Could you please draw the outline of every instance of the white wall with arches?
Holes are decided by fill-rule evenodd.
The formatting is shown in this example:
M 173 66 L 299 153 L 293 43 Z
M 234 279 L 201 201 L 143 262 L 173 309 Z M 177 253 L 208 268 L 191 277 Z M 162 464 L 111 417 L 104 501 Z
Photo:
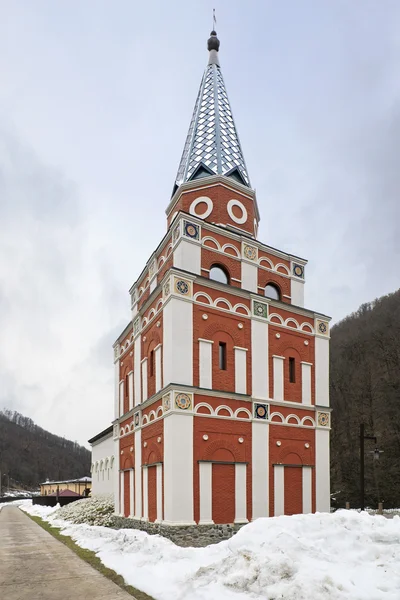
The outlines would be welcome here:
M 114 447 L 112 432 L 111 432 L 98 440 L 92 442 L 92 496 L 114 496 L 114 473 L 116 468 L 115 464 Z

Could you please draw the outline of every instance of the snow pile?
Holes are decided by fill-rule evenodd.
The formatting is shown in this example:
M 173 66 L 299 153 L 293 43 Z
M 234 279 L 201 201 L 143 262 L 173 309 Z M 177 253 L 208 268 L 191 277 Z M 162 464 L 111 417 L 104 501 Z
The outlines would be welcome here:
M 68 521 L 74 524 L 83 524 L 105 526 L 110 526 L 113 520 L 114 506 L 114 502 L 112 497 L 94 497 L 76 501 L 69 504 L 58 510 L 56 517 L 62 520 Z
M 62 529 L 62 533 L 71 536 L 80 546 L 95 551 L 104 564 L 122 575 L 126 582 L 153 596 L 157 600 L 248 600 L 253 599 L 284 600 L 398 600 L 400 596 L 400 518 L 396 516 L 392 519 L 347 511 L 339 511 L 333 514 L 300 515 L 257 520 L 244 527 L 232 539 L 204 548 L 181 548 L 159 536 L 150 536 L 144 532 L 132 530 L 120 530 L 71 524 L 58 520 L 59 511 L 43 518 Z M 32 511 L 29 507 L 24 506 L 24 510 Z

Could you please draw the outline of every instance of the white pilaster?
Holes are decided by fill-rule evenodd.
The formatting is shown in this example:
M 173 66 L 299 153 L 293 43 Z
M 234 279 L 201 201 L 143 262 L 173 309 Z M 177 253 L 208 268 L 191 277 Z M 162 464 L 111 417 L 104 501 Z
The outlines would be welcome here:
M 174 267 L 193 273 L 200 275 L 201 273 L 201 248 L 200 244 L 181 238 L 173 253 L 173 263 Z
M 268 324 L 262 321 L 252 320 L 251 325 L 252 361 L 252 396 L 259 399 L 269 399 L 269 391 L 268 387 L 269 383 L 268 354 Z
M 129 389 L 128 387 L 129 401 L 129 409 L 130 411 L 133 407 L 133 397 L 134 393 L 133 386 L 133 372 L 130 372 L 128 376 L 128 381 Z
M 329 338 L 315 336 L 315 383 L 316 393 L 315 404 L 327 407 L 329 406 Z
M 134 381 L 134 401 L 135 407 L 141 403 L 141 334 L 135 339 L 134 346 L 134 374 L 135 372 Z
M 121 516 L 124 516 L 124 471 L 120 471 L 120 503 L 119 512 Z
M 114 431 L 113 438 L 113 451 L 114 461 L 112 471 L 113 482 L 114 504 L 114 510 L 115 514 L 119 514 L 120 502 L 120 473 L 119 471 L 120 467 L 120 463 L 119 434 L 119 429 L 118 425 L 113 428 L 118 430 Z
M 255 264 L 251 264 L 246 262 L 242 260 L 241 263 L 241 272 L 242 288 L 256 293 L 258 292 L 258 266 Z
M 151 280 L 150 285 L 150 294 L 152 293 L 157 286 L 157 277 L 155 277 Z
M 238 347 L 234 347 L 235 357 L 235 392 L 238 393 L 246 394 L 247 392 L 247 349 L 242 348 Z
M 142 401 L 144 402 L 148 397 L 148 387 L 147 368 L 147 364 L 148 360 L 149 359 L 145 358 L 142 361 L 141 365 L 142 379 Z
M 269 423 L 262 421 L 253 421 L 252 424 L 252 513 L 252 519 L 269 516 Z
M 203 339 L 199 339 L 199 383 L 200 387 L 205 388 L 212 389 L 212 347 L 213 341 Z
M 161 344 L 156 347 L 154 351 L 155 353 L 155 390 L 156 394 L 161 388 L 162 390 L 162 373 L 161 366 L 162 348 Z
M 305 283 L 304 281 L 292 279 L 291 282 L 291 300 L 293 305 L 301 307 L 304 307 L 304 287 Z
M 193 384 L 193 307 L 192 303 L 179 298 L 172 297 L 166 303 L 163 314 L 163 385 L 165 386 L 171 383 L 177 383 L 191 385 Z
M 274 468 L 274 516 L 279 516 L 284 514 L 284 465 L 275 465 Z
M 279 401 L 284 401 L 284 357 L 273 355 L 273 394 L 274 400 Z
M 312 512 L 312 468 L 308 466 L 302 466 L 302 500 L 303 514 L 308 514 Z
M 329 437 L 330 433 L 329 429 L 317 429 L 315 431 L 315 463 L 316 475 L 316 512 L 330 512 L 330 460 Z
M 129 516 L 132 517 L 134 516 L 134 469 L 130 469 L 129 473 L 129 477 L 130 481 L 129 480 L 130 488 L 130 511 Z
M 162 464 L 157 464 L 156 469 L 156 508 L 157 506 L 156 518 L 157 522 L 162 522 Z
M 193 515 L 193 416 L 189 414 L 169 413 L 164 420 L 164 521 L 172 524 L 194 524 Z
M 200 506 L 200 519 L 199 524 L 213 524 L 212 515 L 212 462 L 201 462 L 199 465 L 199 484 Z
M 141 442 L 141 431 L 140 429 L 134 432 L 135 442 L 135 504 L 134 506 L 135 510 L 135 518 L 139 520 L 142 516 L 142 467 L 141 463 L 142 459 L 141 454 L 142 449 Z
M 148 521 L 148 468 L 147 466 L 143 466 L 143 516 L 142 520 L 147 521 Z
M 122 416 L 124 413 L 124 381 L 120 381 L 119 388 L 119 416 Z
M 120 363 L 119 358 L 114 364 L 114 417 L 115 419 L 119 418 L 120 414 L 119 409 L 120 406 L 119 401 L 119 383 Z
M 246 493 L 246 478 L 247 466 L 246 464 L 236 463 L 235 468 L 235 523 L 244 523 L 248 522 L 247 518 Z
M 311 370 L 312 366 L 311 363 L 301 362 L 302 382 L 302 403 L 306 405 L 312 405 L 311 386 Z

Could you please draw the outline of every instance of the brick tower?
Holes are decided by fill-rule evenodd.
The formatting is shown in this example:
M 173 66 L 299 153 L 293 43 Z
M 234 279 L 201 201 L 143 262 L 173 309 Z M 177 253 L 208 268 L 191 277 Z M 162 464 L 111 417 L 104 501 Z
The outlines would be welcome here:
M 167 231 L 130 290 L 132 315 L 127 326 L 114 344 L 115 384 L 114 439 L 117 477 L 115 483 L 116 513 L 133 518 L 140 529 L 205 526 L 212 532 L 216 524 L 242 524 L 259 517 L 330 510 L 329 455 L 330 416 L 328 380 L 329 317 L 304 308 L 305 260 L 265 245 L 257 239 L 259 212 L 236 129 L 218 59 L 219 41 L 214 30 L 208 41 L 209 59 L 200 87 L 171 198 L 167 208 Z

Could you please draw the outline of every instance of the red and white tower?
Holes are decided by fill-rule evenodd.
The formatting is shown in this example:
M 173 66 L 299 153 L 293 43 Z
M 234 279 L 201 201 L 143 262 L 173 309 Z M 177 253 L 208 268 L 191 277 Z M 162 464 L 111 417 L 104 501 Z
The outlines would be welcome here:
M 259 517 L 330 510 L 329 444 L 330 424 L 328 376 L 329 338 L 329 317 L 304 307 L 305 260 L 266 245 L 257 239 L 259 212 L 255 193 L 251 186 L 218 59 L 219 41 L 214 31 L 208 41 L 209 59 L 200 87 L 171 198 L 167 208 L 167 231 L 131 289 L 131 319 L 115 343 L 115 406 L 114 439 L 118 476 L 115 489 L 117 513 L 134 518 L 140 528 L 156 523 L 169 526 L 232 524 L 242 524 Z

